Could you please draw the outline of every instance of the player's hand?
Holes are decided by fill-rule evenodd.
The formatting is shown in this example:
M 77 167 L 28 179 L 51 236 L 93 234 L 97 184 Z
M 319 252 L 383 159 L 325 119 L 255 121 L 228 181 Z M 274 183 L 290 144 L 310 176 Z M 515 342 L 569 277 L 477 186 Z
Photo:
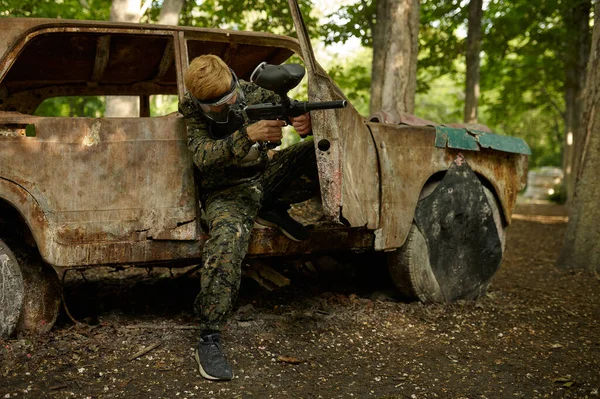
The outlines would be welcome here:
M 310 113 L 305 113 L 305 114 L 292 118 L 292 125 L 300 136 L 305 136 L 309 134 L 312 130 L 312 125 L 310 115 Z
M 250 125 L 245 129 L 250 139 L 255 142 L 261 141 L 268 142 L 276 142 L 282 140 L 282 127 L 286 125 L 285 121 L 279 120 L 262 120 Z

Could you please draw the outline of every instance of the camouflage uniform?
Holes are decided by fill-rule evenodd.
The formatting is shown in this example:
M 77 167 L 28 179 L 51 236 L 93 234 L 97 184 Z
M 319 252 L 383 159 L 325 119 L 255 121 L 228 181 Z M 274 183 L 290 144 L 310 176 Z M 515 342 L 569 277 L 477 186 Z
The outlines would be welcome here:
M 201 191 L 200 196 L 209 230 L 209 238 L 203 247 L 203 266 L 201 270 L 201 290 L 195 301 L 195 310 L 200 319 L 202 329 L 220 331 L 225 323 L 225 318 L 232 308 L 239 289 L 242 263 L 247 251 L 250 237 L 256 215 L 261 208 L 286 207 L 290 204 L 307 200 L 318 192 L 318 181 L 314 146 L 312 141 L 305 141 L 278 152 L 272 159 L 268 159 L 266 148 L 255 144 L 247 135 L 245 126 L 229 126 L 229 131 L 219 132 L 194 105 L 188 92 L 178 107 L 186 120 L 188 135 L 188 147 L 192 151 L 198 174 L 197 178 Z M 274 94 L 253 84 L 241 82 L 248 104 L 278 101 Z

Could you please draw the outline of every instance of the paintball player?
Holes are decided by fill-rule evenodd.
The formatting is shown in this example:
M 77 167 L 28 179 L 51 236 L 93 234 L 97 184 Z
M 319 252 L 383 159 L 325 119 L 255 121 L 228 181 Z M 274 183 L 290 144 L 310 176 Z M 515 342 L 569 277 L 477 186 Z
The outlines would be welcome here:
M 220 334 L 237 296 L 240 284 L 242 263 L 248 249 L 250 235 L 255 221 L 261 224 L 278 228 L 290 239 L 300 241 L 309 237 L 306 228 L 288 215 L 289 204 L 305 201 L 318 193 L 319 186 L 313 141 L 305 141 L 278 152 L 270 159 L 267 153 L 267 143 L 280 141 L 285 120 L 246 121 L 238 110 L 246 104 L 279 102 L 278 96 L 251 83 L 240 81 L 223 60 L 213 55 L 203 55 L 192 60 L 184 77 L 187 91 L 178 111 L 185 117 L 188 135 L 188 145 L 197 169 L 197 181 L 200 187 L 200 199 L 208 228 L 209 237 L 204 246 L 201 273 L 201 288 L 193 306 L 200 320 L 201 334 L 195 355 L 202 377 L 211 380 L 231 380 L 234 374 L 223 352 Z M 310 114 L 306 113 L 290 121 L 301 137 L 311 133 Z

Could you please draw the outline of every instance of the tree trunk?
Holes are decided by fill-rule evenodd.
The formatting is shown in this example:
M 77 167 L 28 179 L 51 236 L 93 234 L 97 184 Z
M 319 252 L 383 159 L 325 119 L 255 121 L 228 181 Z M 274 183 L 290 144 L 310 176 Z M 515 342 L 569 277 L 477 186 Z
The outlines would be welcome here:
M 600 198 L 600 186 L 597 182 L 597 175 L 600 168 L 600 2 L 595 2 L 595 19 L 591 54 L 587 71 L 587 83 L 585 91 L 584 111 L 581 121 L 582 152 L 577 175 L 573 175 L 574 179 L 574 195 L 570 211 L 569 221 L 563 247 L 557 264 L 562 267 L 587 269 L 600 272 L 600 207 L 598 207 L 598 198 Z
M 412 113 L 414 109 L 414 102 L 416 90 L 416 74 L 418 50 L 418 38 L 420 5 L 419 0 L 378 0 L 376 22 L 373 34 L 373 60 L 370 109 L 372 113 L 383 111 L 398 115 L 404 113 Z
M 142 4 L 141 5 L 141 0 L 112 0 L 110 12 L 110 21 L 131 22 L 135 23 L 139 22 L 141 17 L 140 12 Z
M 478 123 L 477 115 L 478 101 L 480 93 L 480 86 L 479 82 L 480 74 L 480 56 L 482 41 L 482 16 L 483 12 L 482 5 L 482 0 L 471 0 L 469 4 L 468 30 L 466 56 L 466 83 L 465 96 L 464 119 L 464 123 Z
M 184 0 L 164 0 L 159 17 L 158 22 L 159 24 L 168 25 L 178 25 L 181 12 L 184 4 Z
M 128 96 L 106 96 L 106 104 L 105 117 L 134 117 L 139 116 L 139 98 Z M 141 0 L 113 0 L 110 11 L 110 21 L 139 23 L 141 16 Z
M 575 177 L 577 173 L 580 155 L 583 150 L 582 145 L 580 124 L 583 101 L 582 97 L 585 86 L 586 68 L 589 57 L 591 31 L 589 22 L 590 18 L 591 2 L 587 0 L 581 0 L 573 7 L 566 10 L 565 21 L 567 32 L 567 52 L 565 62 L 565 139 L 563 155 L 564 186 L 566 190 L 568 204 L 572 200 L 574 191 Z

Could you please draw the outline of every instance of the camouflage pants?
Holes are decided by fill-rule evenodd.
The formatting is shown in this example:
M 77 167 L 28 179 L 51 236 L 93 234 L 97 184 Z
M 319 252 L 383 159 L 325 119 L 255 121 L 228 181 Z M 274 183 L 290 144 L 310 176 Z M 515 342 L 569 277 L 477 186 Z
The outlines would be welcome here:
M 319 185 L 313 141 L 306 141 L 292 146 L 279 152 L 269 163 L 264 171 L 256 179 L 221 190 L 205 193 L 204 208 L 209 230 L 209 237 L 203 249 L 203 266 L 201 270 L 201 290 L 195 301 L 194 307 L 203 330 L 221 331 L 237 297 L 240 284 L 242 263 L 248 249 L 249 241 L 255 218 L 261 207 L 286 206 L 309 199 L 317 194 Z

